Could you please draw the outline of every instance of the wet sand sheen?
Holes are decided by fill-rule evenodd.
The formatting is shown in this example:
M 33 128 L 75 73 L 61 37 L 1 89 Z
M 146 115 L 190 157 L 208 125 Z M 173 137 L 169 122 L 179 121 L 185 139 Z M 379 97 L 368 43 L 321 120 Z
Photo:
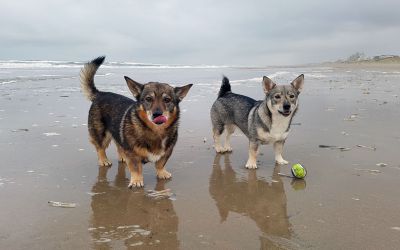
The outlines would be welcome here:
M 87 140 L 87 112 L 90 105 L 79 91 L 78 79 L 53 79 L 0 85 L 0 135 L 2 166 L 0 170 L 0 197 L 2 201 L 0 223 L 8 226 L 0 228 L 0 249 L 49 249 L 92 248 L 96 249 L 131 248 L 191 249 L 195 248 L 232 249 L 276 248 L 347 249 L 395 249 L 400 242 L 399 219 L 400 200 L 396 192 L 400 175 L 400 162 L 397 152 L 400 145 L 398 97 L 400 73 L 392 69 L 306 67 L 301 68 L 233 69 L 100 69 L 102 77 L 96 78 L 98 89 L 130 95 L 121 77 L 126 74 L 141 82 L 156 80 L 180 84 L 195 83 L 194 87 L 181 105 L 182 113 L 178 143 L 167 166 L 173 175 L 172 181 L 156 181 L 153 164 L 147 164 L 144 170 L 145 190 L 128 190 L 127 172 L 123 164 L 118 164 L 115 147 L 111 146 L 108 154 L 114 165 L 109 169 L 98 167 L 94 150 Z M 277 82 L 287 82 L 300 73 L 305 73 L 305 88 L 300 97 L 300 108 L 285 147 L 284 156 L 292 163 L 300 162 L 307 167 L 308 175 L 304 182 L 278 176 L 278 172 L 289 173 L 289 166 L 275 166 L 271 145 L 261 147 L 259 159 L 260 168 L 254 172 L 243 168 L 247 158 L 247 139 L 238 132 L 232 139 L 233 154 L 215 155 L 212 145 L 209 109 L 216 96 L 222 72 L 233 81 L 233 91 L 262 99 L 259 77 L 272 74 Z M 153 200 L 144 195 L 146 189 L 162 190 L 169 187 L 176 196 L 176 200 Z M 48 200 L 78 203 L 76 208 L 57 208 L 48 206 Z M 349 151 L 319 148 L 320 144 L 348 147 Z M 79 69 L 58 69 L 60 75 L 77 75 Z M 375 151 L 368 148 L 359 148 L 358 144 L 377 147 Z M 386 163 L 384 167 L 375 164 Z

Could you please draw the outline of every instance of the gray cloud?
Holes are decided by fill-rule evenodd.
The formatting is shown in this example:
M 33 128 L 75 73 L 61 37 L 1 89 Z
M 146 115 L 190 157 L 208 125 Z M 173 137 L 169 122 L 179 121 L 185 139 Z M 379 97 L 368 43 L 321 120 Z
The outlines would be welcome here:
M 369 55 L 398 53 L 398 43 L 400 36 L 400 18 L 397 12 L 400 8 L 400 2 L 387 0 L 373 2 L 357 0 L 349 1 L 242 1 L 179 1 L 120 1 L 60 1 L 42 0 L 40 1 L 8 1 L 1 3 L 0 14 L 1 31 L 0 36 L 0 59 L 25 59 L 86 60 L 101 54 L 106 54 L 111 61 L 130 61 L 184 64 L 215 64 L 260 65 L 292 64 L 333 60 L 345 57 L 356 51 L 362 51 Z

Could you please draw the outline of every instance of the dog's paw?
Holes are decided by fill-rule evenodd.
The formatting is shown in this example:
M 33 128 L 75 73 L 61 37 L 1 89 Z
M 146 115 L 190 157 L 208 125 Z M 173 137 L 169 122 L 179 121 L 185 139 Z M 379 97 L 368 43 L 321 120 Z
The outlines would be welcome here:
M 110 167 L 112 165 L 111 161 L 110 161 L 107 159 L 101 159 L 103 160 L 99 160 L 98 164 L 100 165 L 98 166 Z
M 257 169 L 258 168 L 256 162 L 248 161 L 245 166 L 247 169 Z
M 132 179 L 129 184 L 128 187 L 129 188 L 133 188 L 135 187 L 139 188 L 144 187 L 143 179 Z
M 224 152 L 232 152 L 233 150 L 231 146 L 226 146 L 223 148 Z
M 172 174 L 167 171 L 164 169 L 157 172 L 157 177 L 160 179 L 170 179 L 172 176 Z
M 216 152 L 219 153 L 224 153 L 225 152 L 225 148 L 221 146 L 216 146 L 214 147 Z
M 289 162 L 283 159 L 276 159 L 276 163 L 278 163 L 280 165 L 287 165 Z

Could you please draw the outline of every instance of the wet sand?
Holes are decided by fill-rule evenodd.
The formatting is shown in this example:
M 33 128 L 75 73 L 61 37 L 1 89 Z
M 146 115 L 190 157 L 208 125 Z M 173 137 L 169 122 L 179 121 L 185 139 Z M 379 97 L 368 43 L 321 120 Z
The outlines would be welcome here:
M 153 80 L 182 84 L 191 83 L 196 84 L 181 105 L 182 112 L 179 139 L 167 167 L 174 176 L 171 181 L 157 181 L 153 164 L 147 164 L 144 169 L 145 189 L 127 189 L 129 175 L 124 165 L 118 163 L 114 144 L 107 151 L 113 164 L 111 168 L 98 167 L 94 148 L 88 141 L 86 122 L 89 106 L 79 89 L 78 68 L 64 69 L 40 69 L 41 73 L 66 75 L 58 79 L 39 79 L 0 84 L 0 155 L 2 162 L 0 169 L 0 249 L 133 249 L 137 248 L 188 249 L 397 249 L 400 243 L 400 199 L 398 192 L 400 173 L 400 158 L 398 154 L 400 146 L 400 97 L 400 71 L 392 68 L 332 67 L 304 67 L 278 68 L 161 69 L 101 68 L 96 82 L 99 89 L 129 95 L 123 74 L 142 82 Z M 284 156 L 291 164 L 299 162 L 308 169 L 308 175 L 304 181 L 279 176 L 278 172 L 289 173 L 290 166 L 274 166 L 272 146 L 261 146 L 258 170 L 247 170 L 243 167 L 247 159 L 247 139 L 238 131 L 232 139 L 233 153 L 220 155 L 213 152 L 209 109 L 216 96 L 223 73 L 231 79 L 233 91 L 262 99 L 260 79 L 263 75 L 269 75 L 279 83 L 288 82 L 301 73 L 305 73 L 305 88 L 300 98 L 301 103 L 285 147 Z M 144 195 L 147 189 L 163 190 L 168 188 L 176 195 L 175 199 L 154 200 Z M 49 200 L 76 203 L 76 208 L 60 208 L 47 205 Z M 2 69 L 0 74 L 35 74 L 35 69 L 21 69 L 13 71 Z M 348 147 L 348 151 L 320 148 L 321 144 Z M 360 147 L 356 145 L 373 146 L 376 150 Z

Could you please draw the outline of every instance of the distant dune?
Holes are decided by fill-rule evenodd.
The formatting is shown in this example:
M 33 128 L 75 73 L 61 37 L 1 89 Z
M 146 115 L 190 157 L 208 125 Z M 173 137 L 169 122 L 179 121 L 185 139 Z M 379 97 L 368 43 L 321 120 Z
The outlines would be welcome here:
M 345 60 L 338 60 L 334 62 L 330 62 L 322 63 L 322 65 L 337 67 L 354 67 L 381 68 L 394 69 L 398 70 L 400 66 L 400 56 L 396 55 L 380 55 L 372 57 L 367 57 L 362 53 L 355 53 L 349 57 Z
M 388 56 L 384 57 L 380 56 L 378 56 L 366 61 L 366 63 L 391 63 L 400 64 L 400 56 Z
M 386 64 L 399 64 L 400 62 L 400 56 L 396 55 L 380 55 L 372 57 L 367 57 L 362 53 L 355 53 L 349 57 L 345 60 L 340 60 L 335 63 L 343 63 L 368 64 L 372 63 L 374 64 L 376 63 L 381 64 L 379 63 Z

